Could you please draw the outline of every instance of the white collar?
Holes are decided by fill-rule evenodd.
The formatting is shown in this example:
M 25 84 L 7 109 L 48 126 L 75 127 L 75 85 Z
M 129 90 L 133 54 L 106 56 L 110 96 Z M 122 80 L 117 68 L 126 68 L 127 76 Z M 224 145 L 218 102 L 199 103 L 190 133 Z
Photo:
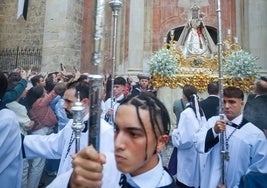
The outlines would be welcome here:
M 241 114 L 232 120 L 231 119 L 231 122 L 236 124 L 237 125 L 238 125 L 242 122 L 243 118 L 243 114 L 241 112 Z M 227 116 L 226 118 L 229 122 L 230 120 L 227 119 Z
M 159 187 L 165 185 L 166 185 L 166 180 L 164 176 L 166 176 L 167 172 L 164 170 L 161 157 L 158 154 L 159 160 L 159 161 L 157 165 L 152 169 L 142 174 L 132 177 L 129 173 L 125 174 L 127 178 L 127 182 L 133 186 L 136 187 Z M 167 179 L 167 185 L 171 183 L 172 181 L 171 176 L 170 179 Z
M 116 98 L 116 101 L 121 100 L 124 98 L 124 94 L 121 94 L 120 96 Z
M 214 97 L 221 98 L 217 95 L 212 94 L 207 97 Z

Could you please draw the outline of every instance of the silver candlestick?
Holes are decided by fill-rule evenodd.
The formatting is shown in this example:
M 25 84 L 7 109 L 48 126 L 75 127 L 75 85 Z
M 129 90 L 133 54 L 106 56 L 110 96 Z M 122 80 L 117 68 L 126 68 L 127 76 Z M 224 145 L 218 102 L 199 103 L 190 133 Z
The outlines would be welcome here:
M 111 88 L 111 108 L 114 110 L 113 100 L 114 96 L 113 88 L 114 86 L 115 68 L 116 63 L 117 47 L 117 30 L 118 14 L 122 5 L 122 2 L 119 0 L 111 0 L 109 3 L 110 6 L 112 10 L 113 18 L 113 32 L 112 49 L 112 71 Z M 111 122 L 113 126 L 113 122 L 114 124 L 113 113 L 110 118 L 111 118 L 110 122 Z
M 83 114 L 85 110 L 85 109 L 81 101 L 80 100 L 80 93 L 78 90 L 78 98 L 74 105 L 71 109 L 71 111 L 73 115 L 73 121 L 72 128 L 75 134 L 75 141 L 76 145 L 75 150 L 76 154 L 80 149 L 80 141 L 81 133 L 85 127 L 85 124 L 83 122 Z

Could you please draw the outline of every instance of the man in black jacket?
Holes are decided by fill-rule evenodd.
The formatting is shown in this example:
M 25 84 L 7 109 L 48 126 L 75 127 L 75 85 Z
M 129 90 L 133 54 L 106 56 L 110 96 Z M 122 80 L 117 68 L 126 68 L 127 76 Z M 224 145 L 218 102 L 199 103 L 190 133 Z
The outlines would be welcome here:
M 207 98 L 200 102 L 200 105 L 203 110 L 205 114 L 206 119 L 208 120 L 210 117 L 218 115 L 219 111 L 219 99 L 218 95 L 219 91 L 219 86 L 217 82 L 211 82 L 210 84 L 209 82 L 207 89 L 209 96 Z
M 252 123 L 263 131 L 264 131 L 266 136 L 267 131 L 267 123 L 266 119 L 267 115 L 267 77 L 261 77 L 260 80 L 257 81 L 255 85 L 254 94 L 250 94 L 248 97 L 247 102 L 244 108 L 244 116 L 248 121 L 252 122 Z

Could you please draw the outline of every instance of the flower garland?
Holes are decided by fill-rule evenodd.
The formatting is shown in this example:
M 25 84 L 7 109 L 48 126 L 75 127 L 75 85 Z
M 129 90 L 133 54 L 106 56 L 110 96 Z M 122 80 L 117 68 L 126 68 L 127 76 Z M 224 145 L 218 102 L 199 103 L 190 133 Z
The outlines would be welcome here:
M 179 62 L 178 59 L 170 50 L 166 49 L 161 49 L 157 51 L 150 57 L 150 61 L 148 63 L 150 67 L 149 72 L 150 70 L 151 75 L 155 75 L 155 74 L 168 77 L 169 78 L 170 78 L 176 74 Z
M 224 74 L 234 78 L 238 77 L 243 79 L 244 78 L 253 77 L 257 78 L 259 75 L 259 69 L 260 69 L 257 64 L 256 61 L 258 58 L 251 55 L 250 53 L 243 50 L 239 50 L 231 53 L 230 55 L 226 56 L 224 66 L 223 64 L 223 68 Z

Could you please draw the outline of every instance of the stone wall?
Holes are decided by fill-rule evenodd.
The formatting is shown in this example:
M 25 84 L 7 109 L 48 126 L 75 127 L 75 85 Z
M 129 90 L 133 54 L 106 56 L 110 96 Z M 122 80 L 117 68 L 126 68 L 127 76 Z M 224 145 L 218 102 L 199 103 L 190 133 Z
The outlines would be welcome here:
M 69 1 L 62 0 L 52 1 L 40 0 L 42 1 L 29 1 L 27 21 L 26 22 L 22 16 L 17 19 L 17 13 L 18 1 L 1 0 L 0 3 L 0 49 L 6 48 L 27 47 L 31 47 L 40 48 L 42 51 L 42 72 L 47 72 L 59 70 L 59 64 L 63 63 L 71 72 L 73 65 L 80 67 L 81 57 L 81 33 L 83 14 L 83 0 Z
M 17 19 L 17 13 L 18 1 L 2 0 L 0 2 L 0 49 L 7 48 L 16 48 L 17 46 L 22 47 L 30 47 L 41 48 L 43 43 L 44 18 L 45 12 L 45 0 L 35 1 L 29 1 L 28 16 L 27 22 L 21 17 Z
M 61 62 L 66 68 L 68 72 L 73 71 L 72 67 L 75 66 L 80 67 L 81 53 L 81 34 L 83 6 L 83 0 L 78 0 L 74 1 L 70 0 L 59 0 L 55 1 L 47 1 L 46 8 L 45 18 L 44 23 L 45 23 L 44 32 L 44 39 L 42 59 L 42 72 L 48 72 L 54 70 L 59 70 Z

